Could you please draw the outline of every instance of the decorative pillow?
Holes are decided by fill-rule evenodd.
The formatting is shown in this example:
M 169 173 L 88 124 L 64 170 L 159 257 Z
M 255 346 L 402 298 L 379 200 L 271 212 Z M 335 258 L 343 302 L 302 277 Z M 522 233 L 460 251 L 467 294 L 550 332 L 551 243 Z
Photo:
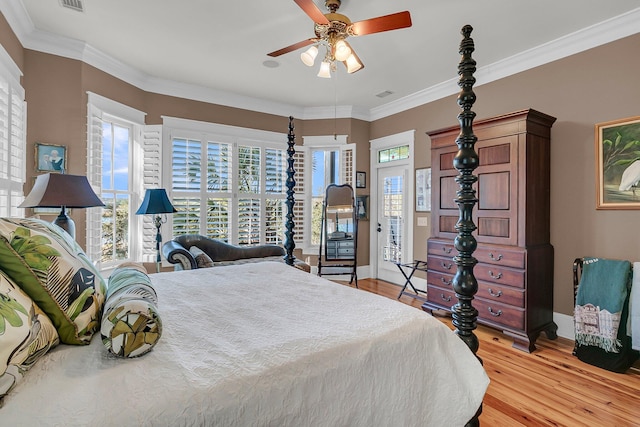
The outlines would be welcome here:
M 38 307 L 5 273 L 0 270 L 0 403 L 4 397 L 22 377 L 27 370 L 44 354 L 59 343 L 58 333 L 49 319 Z
M 213 267 L 214 265 L 213 261 L 206 253 L 196 246 L 191 246 L 189 250 L 194 257 L 196 261 L 198 268 L 204 268 Z
M 71 236 L 59 227 L 39 219 L 0 218 L 0 266 L 44 312 L 50 319 L 58 332 L 61 342 L 68 344 L 88 344 L 98 327 L 106 292 L 106 285 L 102 277 L 80 247 Z
M 101 326 L 101 334 L 103 343 L 110 353 L 122 357 L 137 357 L 151 351 L 160 338 L 162 331 L 162 324 L 157 309 L 157 296 L 148 275 L 135 266 L 117 268 L 110 276 L 106 301 Z

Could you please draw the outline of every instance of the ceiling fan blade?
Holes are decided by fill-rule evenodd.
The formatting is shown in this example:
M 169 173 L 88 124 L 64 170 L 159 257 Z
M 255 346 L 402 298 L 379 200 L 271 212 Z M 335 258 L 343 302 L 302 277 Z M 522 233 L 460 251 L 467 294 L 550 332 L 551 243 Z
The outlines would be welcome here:
M 313 38 L 304 40 L 294 44 L 267 54 L 268 56 L 275 57 L 291 52 L 303 47 L 310 45 L 319 41 L 317 38 Z
M 352 23 L 351 28 L 354 35 L 363 35 L 382 32 L 392 30 L 410 27 L 412 25 L 410 13 L 406 11 L 401 12 L 369 19 Z
M 326 25 L 330 23 L 329 22 L 322 12 L 313 2 L 313 0 L 293 0 L 315 23 Z

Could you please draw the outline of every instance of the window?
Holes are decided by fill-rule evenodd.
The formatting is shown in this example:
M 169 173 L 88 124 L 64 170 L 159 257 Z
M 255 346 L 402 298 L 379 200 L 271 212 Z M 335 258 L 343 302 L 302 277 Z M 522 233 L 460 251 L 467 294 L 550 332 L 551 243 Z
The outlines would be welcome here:
M 320 238 L 322 218 L 322 208 L 326 187 L 331 184 L 343 184 L 347 183 L 353 185 L 354 177 L 354 167 L 355 151 L 354 144 L 346 144 L 346 135 L 335 138 L 331 136 L 304 137 L 304 144 L 309 153 L 312 165 L 306 170 L 310 171 L 311 190 L 306 198 L 311 209 L 309 213 L 306 228 L 310 237 L 305 249 L 309 251 L 315 249 L 320 242 Z M 296 191 L 296 204 L 301 196 Z
M 409 156 L 409 145 L 403 145 L 401 146 L 394 147 L 383 149 L 378 151 L 378 163 L 383 163 L 407 159 Z
M 101 198 L 105 205 L 102 211 L 102 250 L 101 263 L 106 264 L 129 259 L 130 243 L 129 223 L 131 216 L 131 207 L 132 193 L 131 176 L 129 172 L 131 155 L 133 130 L 131 125 L 117 123 L 115 120 L 104 120 L 102 126 L 102 189 Z
M 167 143 L 172 156 L 164 162 L 168 167 L 172 201 L 178 212 L 172 215 L 173 235 L 192 233 L 201 234 L 234 244 L 249 245 L 268 243 L 283 244 L 284 231 L 286 188 L 286 135 L 207 123 L 186 122 L 180 119 L 164 118 L 168 133 Z
M 25 180 L 25 112 L 24 91 L 19 82 L 21 72 L 4 49 L 0 45 L 0 216 L 22 216 L 22 209 L 17 207 L 23 200 L 23 184 Z
M 141 202 L 145 187 L 152 188 L 157 187 L 159 179 L 154 173 L 159 167 L 159 151 L 145 146 L 149 139 L 152 143 L 156 133 L 148 132 L 144 124 L 144 113 L 96 94 L 88 92 L 88 133 L 87 176 L 94 190 L 105 204 L 104 208 L 87 208 L 87 230 L 86 253 L 95 262 L 100 269 L 107 269 L 126 260 L 140 260 L 141 256 L 155 248 L 145 232 L 143 219 L 136 216 L 135 211 Z M 155 260 L 155 255 L 148 255 L 143 261 Z

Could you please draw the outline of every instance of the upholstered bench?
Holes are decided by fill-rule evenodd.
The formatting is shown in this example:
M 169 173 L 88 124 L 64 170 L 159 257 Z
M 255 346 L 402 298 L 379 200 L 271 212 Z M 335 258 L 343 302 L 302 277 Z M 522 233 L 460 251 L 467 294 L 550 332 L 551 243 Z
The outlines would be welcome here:
M 162 252 L 168 262 L 174 264 L 176 270 L 185 270 L 218 266 L 223 265 L 268 261 L 279 261 L 284 262 L 285 251 L 283 247 L 271 244 L 247 246 L 240 246 L 229 244 L 223 241 L 196 234 L 187 234 L 179 236 L 163 244 Z M 297 258 L 294 262 L 295 267 L 310 273 L 310 266 Z

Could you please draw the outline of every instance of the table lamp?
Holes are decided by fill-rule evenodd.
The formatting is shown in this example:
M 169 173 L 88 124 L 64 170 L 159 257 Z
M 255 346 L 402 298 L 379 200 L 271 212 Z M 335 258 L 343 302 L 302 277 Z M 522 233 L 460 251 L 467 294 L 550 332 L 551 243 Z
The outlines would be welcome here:
M 154 224 L 157 230 L 156 239 L 156 250 L 157 254 L 156 261 L 156 271 L 160 273 L 161 256 L 160 251 L 160 247 L 162 240 L 160 229 L 162 224 L 166 222 L 166 215 L 164 215 L 164 219 L 160 214 L 164 214 L 178 212 L 171 203 L 166 193 L 165 189 L 147 189 L 142 204 L 136 212 L 137 215 L 154 214 Z
M 48 173 L 38 176 L 30 193 L 19 206 L 21 208 L 33 208 L 37 207 L 48 208 L 61 208 L 60 215 L 52 222 L 62 228 L 75 239 L 75 222 L 66 214 L 66 208 L 84 208 L 101 206 L 105 206 L 93 190 L 86 176 L 52 173 Z

